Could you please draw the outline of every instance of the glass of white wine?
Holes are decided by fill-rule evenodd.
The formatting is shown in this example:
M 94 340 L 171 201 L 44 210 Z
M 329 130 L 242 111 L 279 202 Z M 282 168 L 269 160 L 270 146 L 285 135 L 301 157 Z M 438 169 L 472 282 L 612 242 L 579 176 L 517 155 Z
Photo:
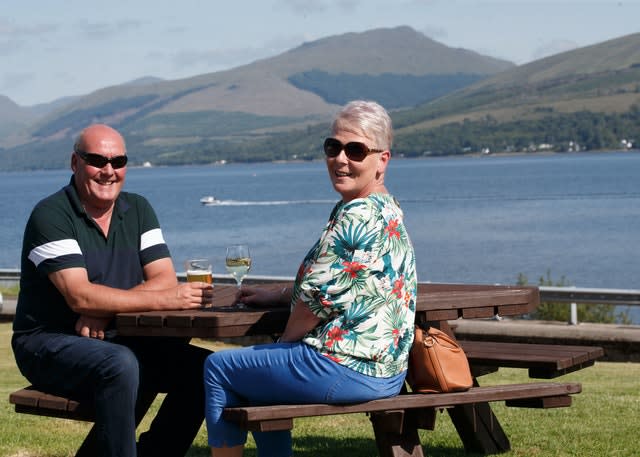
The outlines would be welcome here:
M 225 263 L 227 271 L 235 278 L 237 285 L 239 291 L 243 280 L 251 268 L 251 259 L 248 245 L 244 244 L 240 244 L 227 247 Z M 238 306 L 243 307 L 239 303 Z

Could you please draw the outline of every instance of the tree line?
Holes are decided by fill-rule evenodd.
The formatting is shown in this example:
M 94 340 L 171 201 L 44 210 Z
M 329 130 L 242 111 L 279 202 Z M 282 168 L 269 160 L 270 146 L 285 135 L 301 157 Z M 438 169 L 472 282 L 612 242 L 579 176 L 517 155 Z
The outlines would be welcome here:
M 599 113 L 583 111 L 568 114 L 554 113 L 552 108 L 541 114 L 541 118 L 532 120 L 521 120 L 499 123 L 491 114 L 478 121 L 466 120 L 460 123 L 452 123 L 432 129 L 414 132 L 398 136 L 395 151 L 409 157 L 450 155 L 479 152 L 486 150 L 493 152 L 535 152 L 541 149 L 558 152 L 589 150 L 606 150 L 621 149 L 623 140 L 637 146 L 636 142 L 640 142 L 640 107 L 634 104 L 629 111 L 624 113 Z

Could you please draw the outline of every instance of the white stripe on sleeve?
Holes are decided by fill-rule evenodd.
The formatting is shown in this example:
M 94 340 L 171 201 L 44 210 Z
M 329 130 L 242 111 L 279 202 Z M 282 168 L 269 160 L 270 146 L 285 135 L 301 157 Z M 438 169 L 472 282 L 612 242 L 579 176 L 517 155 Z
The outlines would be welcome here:
M 156 228 L 148 231 L 142 234 L 140 243 L 141 245 L 141 251 L 153 246 L 161 244 L 165 244 L 165 240 L 164 240 L 162 232 L 160 228 Z
M 82 252 L 77 241 L 73 239 L 65 239 L 51 242 L 38 246 L 30 251 L 28 258 L 38 267 L 40 263 L 46 260 L 56 258 L 65 255 L 77 254 L 82 255 Z

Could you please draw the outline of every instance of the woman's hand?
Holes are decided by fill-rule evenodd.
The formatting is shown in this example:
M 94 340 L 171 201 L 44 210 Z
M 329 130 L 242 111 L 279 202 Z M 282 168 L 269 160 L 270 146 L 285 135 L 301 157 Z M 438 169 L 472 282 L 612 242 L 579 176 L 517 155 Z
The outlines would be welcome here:
M 243 286 L 236 296 L 236 302 L 242 303 L 247 306 L 254 307 L 270 307 L 287 306 L 289 302 L 290 296 L 279 289 L 275 291 L 268 289 Z
M 236 295 L 236 303 L 242 303 L 247 306 L 256 307 L 261 307 L 267 305 L 269 292 L 261 288 L 246 287 L 246 286 L 240 289 Z

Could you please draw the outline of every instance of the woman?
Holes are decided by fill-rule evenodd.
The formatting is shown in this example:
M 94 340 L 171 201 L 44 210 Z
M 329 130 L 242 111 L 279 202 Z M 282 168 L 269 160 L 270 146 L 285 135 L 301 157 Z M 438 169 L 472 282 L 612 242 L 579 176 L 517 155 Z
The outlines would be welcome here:
M 277 343 L 219 352 L 208 357 L 205 367 L 206 420 L 212 457 L 241 456 L 247 433 L 221 417 L 224 407 L 246 404 L 319 403 L 341 403 L 360 402 L 397 395 L 404 383 L 410 346 L 412 342 L 417 284 L 414 251 L 403 223 L 403 214 L 396 201 L 385 188 L 384 175 L 391 156 L 392 128 L 388 114 L 378 103 L 366 101 L 352 101 L 338 113 L 332 125 L 332 136 L 324 141 L 327 168 L 333 185 L 342 198 L 335 206 L 319 239 L 302 262 L 292 290 L 284 289 L 277 293 L 256 288 L 243 288 L 238 298 L 248 306 L 291 305 L 292 311 L 284 332 Z M 253 433 L 260 457 L 282 457 L 292 455 L 290 431 Z

